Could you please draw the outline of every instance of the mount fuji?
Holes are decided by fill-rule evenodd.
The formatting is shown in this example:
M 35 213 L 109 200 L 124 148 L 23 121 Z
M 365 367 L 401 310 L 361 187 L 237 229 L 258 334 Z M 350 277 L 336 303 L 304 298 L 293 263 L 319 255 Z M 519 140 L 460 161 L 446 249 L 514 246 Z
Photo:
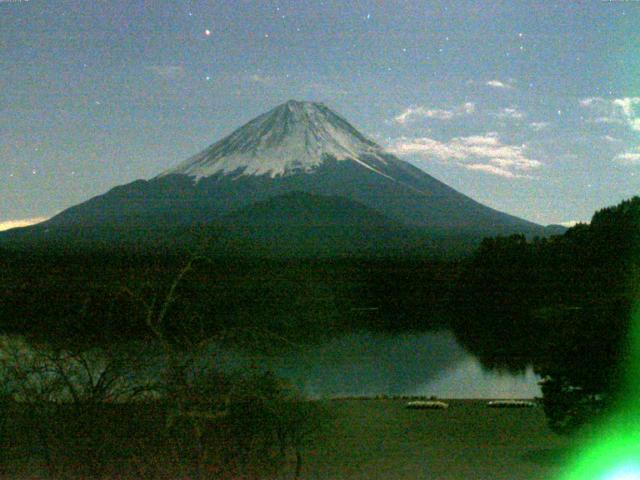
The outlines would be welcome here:
M 186 227 L 205 224 L 218 225 L 225 229 L 239 231 L 271 230 L 268 235 L 273 242 L 284 234 L 283 226 L 315 229 L 330 226 L 348 227 L 356 237 L 370 236 L 372 229 L 390 236 L 392 231 L 408 230 L 478 238 L 489 235 L 518 233 L 543 235 L 544 228 L 528 221 L 497 211 L 481 204 L 437 180 L 418 168 L 397 158 L 363 135 L 344 119 L 323 104 L 290 100 L 259 116 L 196 155 L 148 180 L 140 180 L 121 186 L 68 209 L 37 226 L 36 230 L 61 228 L 67 231 L 90 231 L 96 228 L 134 229 L 138 230 Z

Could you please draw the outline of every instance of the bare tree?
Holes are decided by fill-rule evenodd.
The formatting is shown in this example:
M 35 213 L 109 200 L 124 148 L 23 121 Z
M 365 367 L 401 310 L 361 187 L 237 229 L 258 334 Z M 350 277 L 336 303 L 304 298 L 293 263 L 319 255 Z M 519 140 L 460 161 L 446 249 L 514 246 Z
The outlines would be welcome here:
M 109 438 L 109 430 L 99 427 L 109 405 L 126 404 L 136 398 L 144 389 L 132 382 L 130 372 L 137 366 L 144 353 L 139 350 L 123 346 L 107 348 L 82 348 L 78 346 L 66 349 L 58 345 L 28 342 L 23 339 L 4 337 L 0 346 L 0 368 L 6 396 L 19 407 L 30 425 L 42 452 L 49 476 L 53 478 L 81 476 L 87 473 L 97 478 L 103 474 L 109 461 L 107 454 L 114 440 Z M 81 468 L 76 467 L 80 459 Z
M 166 361 L 162 388 L 163 396 L 167 403 L 166 426 L 172 432 L 174 457 L 178 462 L 186 459 L 191 465 L 190 477 L 195 479 L 218 477 L 233 474 L 234 478 L 263 478 L 266 473 L 273 477 L 286 466 L 290 457 L 294 458 L 294 477 L 299 478 L 302 466 L 304 444 L 319 427 L 321 418 L 317 408 L 298 396 L 281 381 L 270 374 L 262 374 L 231 376 L 223 372 L 217 363 L 214 343 L 243 334 L 262 341 L 290 343 L 286 338 L 254 326 L 247 326 L 230 331 L 222 329 L 208 332 L 199 319 L 194 319 L 187 334 L 178 336 L 168 326 L 171 309 L 178 300 L 181 284 L 203 257 L 193 256 L 175 275 L 164 294 L 157 294 L 149 301 L 128 291 L 143 306 L 145 323 L 161 347 Z

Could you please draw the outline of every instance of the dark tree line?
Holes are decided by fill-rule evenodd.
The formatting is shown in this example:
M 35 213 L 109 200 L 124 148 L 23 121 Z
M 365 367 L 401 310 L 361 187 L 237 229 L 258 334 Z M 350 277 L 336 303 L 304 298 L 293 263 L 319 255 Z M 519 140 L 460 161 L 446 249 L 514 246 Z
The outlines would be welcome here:
M 294 259 L 211 257 L 205 253 L 195 261 L 191 272 L 180 284 L 176 302 L 172 306 L 168 316 L 174 329 L 188 331 L 193 328 L 216 331 L 222 328 L 241 330 L 269 330 L 296 341 L 319 341 L 329 335 L 360 328 L 379 330 L 420 329 L 443 325 L 449 290 L 455 279 L 457 264 L 418 258 L 392 259 Z M 157 294 L 166 290 L 189 254 L 182 252 L 136 252 L 116 248 L 101 250 L 81 248 L 71 252 L 39 249 L 0 251 L 0 333 L 14 333 L 51 338 L 75 338 L 98 344 L 146 336 L 149 332 L 144 322 L 145 311 L 137 297 L 152 301 Z
M 544 404 L 553 429 L 567 432 L 615 403 L 625 357 L 631 310 L 637 295 L 640 237 L 640 198 L 636 198 L 597 212 L 589 225 L 579 224 L 560 236 L 529 240 L 522 236 L 501 237 L 484 240 L 472 257 L 464 262 L 418 258 L 337 258 L 311 259 L 207 257 L 206 253 L 193 264 L 193 270 L 181 284 L 168 314 L 167 332 L 174 338 L 230 329 L 249 336 L 265 330 L 298 342 L 323 340 L 326 336 L 360 328 L 397 331 L 451 326 L 462 344 L 480 358 L 485 367 L 521 371 L 531 364 L 545 379 L 543 386 Z M 157 292 L 166 292 L 188 253 L 177 249 L 154 250 L 132 249 L 116 244 L 90 247 L 0 248 L 0 333 L 19 333 L 39 337 L 73 338 L 99 345 L 148 335 L 144 309 L 137 296 L 152 302 Z M 236 337 L 231 340 L 237 344 L 243 339 Z
M 226 325 L 202 308 L 213 306 L 204 292 L 212 283 L 200 284 L 189 276 L 204 259 L 194 257 L 175 270 L 175 259 L 164 258 L 165 264 L 152 263 L 151 273 L 113 254 L 109 260 L 119 260 L 115 270 L 106 269 L 107 263 L 92 257 L 63 262 L 49 256 L 42 259 L 49 268 L 37 263 L 23 264 L 16 288 L 38 295 L 33 306 L 26 296 L 6 295 L 4 317 L 11 321 L 11 312 L 18 317 L 13 324 L 4 323 L 7 331 L 27 335 L 0 337 L 0 472 L 17 477 L 35 474 L 48 478 L 263 478 L 300 477 L 306 445 L 324 426 L 324 410 L 313 402 L 307 401 L 284 381 L 257 367 L 228 370 L 221 367 L 213 343 L 241 328 L 237 323 Z M 88 293 L 92 293 L 74 315 L 73 310 Z M 13 284 L 5 280 L 5 289 Z
M 632 308 L 637 297 L 640 238 L 640 198 L 636 197 L 616 206 L 597 211 L 589 224 L 579 224 L 568 230 L 564 235 L 528 241 L 522 236 L 486 239 L 466 266 L 458 281 L 454 305 L 457 311 L 453 326 L 460 341 L 477 355 L 486 367 L 520 371 L 531 364 L 543 378 L 542 389 L 544 406 L 552 428 L 562 432 L 571 431 L 616 404 L 627 353 L 627 344 Z

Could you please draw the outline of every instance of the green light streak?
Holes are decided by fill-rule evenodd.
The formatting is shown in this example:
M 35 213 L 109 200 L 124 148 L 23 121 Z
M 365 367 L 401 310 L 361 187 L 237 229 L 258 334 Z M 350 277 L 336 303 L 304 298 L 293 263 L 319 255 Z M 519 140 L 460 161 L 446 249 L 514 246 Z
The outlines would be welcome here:
M 588 438 L 583 448 L 571 462 L 566 472 L 558 480 L 640 480 L 640 309 L 637 305 L 632 318 L 632 329 L 629 336 L 628 351 L 630 355 L 625 380 L 624 401 L 618 406 L 617 411 L 595 428 L 595 433 Z
M 640 301 L 635 305 L 631 320 L 627 346 L 627 354 L 624 369 L 624 386 L 620 396 L 621 400 L 614 413 L 597 425 L 571 460 L 566 470 L 557 480 L 640 480 Z M 640 90 L 640 55 L 638 55 L 638 43 L 632 40 L 637 33 L 637 11 L 625 2 L 619 2 L 619 19 L 611 30 L 611 42 L 605 50 L 609 70 L 619 82 L 628 88 L 623 92 L 616 92 L 623 96 L 636 96 Z M 631 255 L 630 266 L 632 270 L 630 277 L 632 289 L 640 293 L 640 272 L 637 266 L 637 261 L 640 257 L 640 244 Z M 622 10 L 628 10 L 627 15 L 622 15 Z

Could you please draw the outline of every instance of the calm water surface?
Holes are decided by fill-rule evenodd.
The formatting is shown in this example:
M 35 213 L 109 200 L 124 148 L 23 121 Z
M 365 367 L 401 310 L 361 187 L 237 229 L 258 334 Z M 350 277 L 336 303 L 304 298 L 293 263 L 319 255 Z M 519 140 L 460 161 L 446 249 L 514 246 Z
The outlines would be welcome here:
M 354 333 L 337 338 L 319 346 L 306 347 L 275 357 L 254 357 L 252 361 L 286 378 L 311 397 L 395 395 L 433 395 L 443 398 L 531 398 L 541 395 L 537 377 L 531 369 L 521 375 L 484 371 L 477 360 L 458 345 L 452 333 L 443 331 L 417 334 L 398 334 Z
M 215 347 L 201 360 L 209 363 L 209 354 L 215 353 L 215 360 L 223 369 L 247 371 L 248 366 L 271 371 L 288 380 L 306 395 L 312 398 L 352 396 L 403 395 L 422 395 L 446 398 L 532 398 L 541 395 L 537 376 L 530 370 L 521 375 L 484 371 L 477 360 L 458 345 L 453 334 L 446 331 L 413 334 L 386 334 L 365 332 L 346 334 L 321 344 L 294 348 L 278 355 L 267 356 L 227 350 L 220 351 L 220 347 Z M 163 360 L 152 360 L 139 378 L 154 378 L 162 369 Z M 99 359 L 88 360 L 99 368 Z M 21 343 L 24 347 L 23 351 L 31 351 L 27 344 Z

